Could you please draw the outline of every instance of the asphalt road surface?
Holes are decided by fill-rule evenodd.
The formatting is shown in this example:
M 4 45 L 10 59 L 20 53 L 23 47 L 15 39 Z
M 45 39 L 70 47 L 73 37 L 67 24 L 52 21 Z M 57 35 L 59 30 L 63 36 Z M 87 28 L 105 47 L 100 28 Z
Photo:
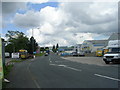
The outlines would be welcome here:
M 120 80 L 118 77 L 118 67 L 110 65 L 106 67 L 106 66 L 102 65 L 104 66 L 99 65 L 82 63 L 78 62 L 72 62 L 74 61 L 64 59 L 52 53 L 48 56 L 37 57 L 37 58 L 29 60 L 23 61 L 25 62 L 16 63 L 13 68 L 9 75 L 8 79 L 10 80 L 10 83 L 7 84 L 7 88 L 118 88 Z

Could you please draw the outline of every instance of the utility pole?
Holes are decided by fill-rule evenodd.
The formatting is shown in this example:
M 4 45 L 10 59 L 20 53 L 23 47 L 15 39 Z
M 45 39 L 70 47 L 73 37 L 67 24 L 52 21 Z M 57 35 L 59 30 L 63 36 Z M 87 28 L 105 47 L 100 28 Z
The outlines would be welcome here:
M 34 55 L 34 32 L 32 28 L 32 49 Z

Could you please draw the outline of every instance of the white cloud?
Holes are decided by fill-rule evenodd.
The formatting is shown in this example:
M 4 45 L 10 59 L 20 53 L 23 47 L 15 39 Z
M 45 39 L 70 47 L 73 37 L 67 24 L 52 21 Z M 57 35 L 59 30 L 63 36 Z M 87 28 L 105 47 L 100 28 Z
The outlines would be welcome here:
M 41 18 L 40 17 L 40 13 L 39 12 L 29 11 L 25 14 L 21 14 L 17 13 L 16 14 L 14 18 L 13 22 L 16 26 L 24 28 L 32 28 L 36 27 L 40 25 Z
M 84 2 L 80 3 L 61 3 L 57 8 L 48 6 L 42 9 L 38 12 L 32 11 L 28 11 L 27 13 L 23 14 L 16 14 L 16 15 L 13 21 L 17 26 L 22 27 L 32 28 L 39 27 L 39 29 L 34 29 L 34 36 L 41 46 L 42 45 L 54 45 L 58 43 L 61 45 L 73 45 L 77 43 L 81 43 L 85 40 L 90 40 L 94 39 L 94 36 L 98 34 L 95 33 L 101 33 L 117 32 L 117 12 L 118 14 L 117 7 L 117 3 L 97 3 L 99 2 L 93 3 L 87 3 Z M 27 34 L 30 38 L 31 34 L 31 29 L 27 30 Z

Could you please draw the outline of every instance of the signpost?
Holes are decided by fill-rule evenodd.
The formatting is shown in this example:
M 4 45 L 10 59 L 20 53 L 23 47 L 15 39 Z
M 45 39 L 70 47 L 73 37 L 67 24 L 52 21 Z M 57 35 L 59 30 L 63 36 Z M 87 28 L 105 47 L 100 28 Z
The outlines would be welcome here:
M 3 73 L 3 69 L 2 56 L 2 41 L 0 36 L 0 90 L 2 89 L 2 85 Z

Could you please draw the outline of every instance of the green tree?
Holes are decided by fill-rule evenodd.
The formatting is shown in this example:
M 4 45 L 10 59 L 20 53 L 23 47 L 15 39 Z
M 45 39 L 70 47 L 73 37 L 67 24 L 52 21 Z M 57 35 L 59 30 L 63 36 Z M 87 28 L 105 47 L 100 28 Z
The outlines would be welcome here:
M 30 39 L 28 47 L 29 47 L 28 51 L 30 51 L 28 52 L 32 54 L 35 50 L 36 52 L 37 46 L 38 48 L 38 43 L 36 41 L 33 36 L 30 38 Z
M 44 47 L 40 47 L 40 51 L 44 52 L 45 51 Z
M 45 47 L 45 50 L 49 50 L 49 47 Z
M 55 45 L 53 45 L 52 51 L 55 52 L 56 52 Z
M 7 43 L 8 41 L 7 45 L 6 43 L 5 51 L 10 52 L 17 52 L 21 49 L 26 49 L 27 51 L 28 47 L 29 39 L 27 38 L 23 32 L 15 31 L 8 31 L 8 34 L 7 32 L 6 36 L 8 39 Z
M 56 49 L 58 51 L 59 46 L 57 42 Z

